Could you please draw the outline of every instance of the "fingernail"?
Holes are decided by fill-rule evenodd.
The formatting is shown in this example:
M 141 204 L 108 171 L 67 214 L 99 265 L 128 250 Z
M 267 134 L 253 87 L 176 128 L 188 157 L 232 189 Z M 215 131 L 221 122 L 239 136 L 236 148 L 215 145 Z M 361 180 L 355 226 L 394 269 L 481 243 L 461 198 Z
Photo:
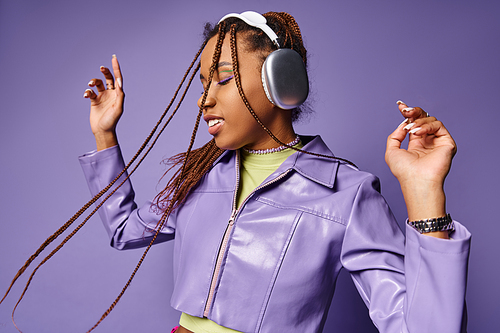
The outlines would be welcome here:
M 401 104 L 405 104 L 406 106 L 406 103 L 402 102 L 404 101 L 399 100 L 396 102 L 399 106 Z
M 88 93 L 86 91 L 83 96 L 84 98 L 88 97 Z
M 105 68 L 104 66 L 100 66 L 100 70 L 102 71 L 106 69 Z
M 112 58 L 116 58 L 115 59 L 117 58 L 115 53 L 114 55 L 113 53 Z
M 403 128 L 406 130 L 410 130 L 415 124 L 416 123 L 411 123 L 407 125 Z
M 407 124 L 409 120 L 409 118 L 405 118 L 405 120 L 401 123 L 400 124 L 398 127 L 402 126 L 403 124 Z
M 409 131 L 409 133 L 413 134 L 423 128 L 419 127 L 416 127 L 418 128 L 415 128 Z
M 96 83 L 92 80 L 90 81 L 89 81 L 88 85 L 91 86 L 95 84 Z
M 409 112 L 414 110 L 414 108 L 413 107 L 410 107 L 402 109 L 403 112 Z
M 119 87 L 122 88 L 122 79 L 121 78 L 117 78 L 116 81 Z

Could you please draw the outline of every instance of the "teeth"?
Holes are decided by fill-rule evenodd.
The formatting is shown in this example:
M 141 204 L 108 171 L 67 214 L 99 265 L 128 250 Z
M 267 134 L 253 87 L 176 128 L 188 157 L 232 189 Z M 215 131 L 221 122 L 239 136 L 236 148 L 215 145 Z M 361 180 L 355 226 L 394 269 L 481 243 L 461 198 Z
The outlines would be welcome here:
M 208 126 L 211 127 L 217 124 L 222 122 L 224 120 L 220 119 L 212 119 L 208 121 Z

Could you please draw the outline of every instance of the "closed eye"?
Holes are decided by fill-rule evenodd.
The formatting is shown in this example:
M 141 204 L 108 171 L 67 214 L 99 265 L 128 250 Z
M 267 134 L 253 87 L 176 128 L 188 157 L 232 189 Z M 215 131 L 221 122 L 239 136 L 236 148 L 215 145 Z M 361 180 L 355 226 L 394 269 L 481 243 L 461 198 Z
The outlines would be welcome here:
M 218 82 L 217 85 L 224 85 L 228 83 L 234 76 L 234 75 L 231 76 Z

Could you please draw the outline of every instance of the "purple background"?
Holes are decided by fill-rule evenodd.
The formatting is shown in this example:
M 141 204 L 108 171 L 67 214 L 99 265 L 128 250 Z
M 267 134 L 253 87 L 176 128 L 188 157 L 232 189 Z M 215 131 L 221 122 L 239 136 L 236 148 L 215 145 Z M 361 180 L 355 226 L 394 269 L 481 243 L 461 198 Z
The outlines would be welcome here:
M 233 1 L 112 1 L 1 0 L 0 5 L 1 195 L 0 270 L 0 289 L 4 292 L 17 271 L 38 246 L 90 198 L 76 156 L 94 148 L 94 141 L 88 125 L 88 101 L 82 98 L 87 82 L 99 73 L 99 65 L 109 65 L 112 53 L 118 54 L 125 77 L 126 110 L 118 129 L 125 158 L 131 157 L 156 122 L 198 47 L 203 23 L 217 20 L 228 12 L 283 10 L 293 14 L 301 27 L 310 56 L 310 73 L 315 114 L 296 128 L 301 134 L 321 134 L 336 155 L 354 160 L 360 168 L 377 174 L 382 179 L 382 190 L 399 221 L 404 221 L 406 212 L 397 181 L 390 173 L 383 158 L 386 137 L 402 120 L 395 103 L 399 99 L 422 107 L 445 122 L 457 141 L 459 149 L 446 184 L 449 212 L 473 233 L 468 286 L 469 332 L 490 332 L 499 326 L 499 228 L 498 217 L 499 155 L 497 130 L 500 119 L 498 108 L 500 82 L 500 1 L 413 1 L 399 0 L 377 1 L 315 1 L 255 0 L 240 4 Z M 93 218 L 84 229 L 39 271 L 17 313 L 17 322 L 25 332 L 81 332 L 90 328 L 119 293 L 143 251 L 119 252 L 109 247 L 106 234 L 98 218 Z M 167 332 L 176 324 L 179 314 L 170 308 L 172 242 L 153 248 L 121 302 L 99 328 L 97 332 Z M 186 148 L 196 112 L 195 101 L 202 90 L 196 81 L 183 109 L 134 178 L 139 203 L 155 195 L 157 182 L 164 169 L 159 163 L 161 159 Z M 345 271 L 340 277 L 325 332 L 375 332 L 365 308 Z M 10 321 L 10 313 L 27 279 L 24 275 L 0 308 L 0 332 L 17 332 Z M 202 124 L 198 144 L 208 140 L 206 125 Z

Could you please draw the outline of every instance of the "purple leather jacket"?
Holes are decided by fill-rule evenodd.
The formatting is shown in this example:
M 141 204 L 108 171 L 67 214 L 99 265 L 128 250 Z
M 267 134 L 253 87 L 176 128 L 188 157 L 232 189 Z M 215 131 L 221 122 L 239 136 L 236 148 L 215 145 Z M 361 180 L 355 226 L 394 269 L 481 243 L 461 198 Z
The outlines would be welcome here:
M 173 267 L 175 284 L 171 302 L 174 308 L 195 316 L 205 316 L 221 325 L 245 332 L 321 332 L 335 288 L 336 279 L 342 267 L 347 269 L 368 309 L 371 317 L 380 332 L 466 332 L 465 295 L 470 233 L 457 222 L 450 241 L 420 235 L 408 226 L 406 241 L 379 189 L 379 182 L 376 177 L 334 160 L 298 153 L 291 156 L 249 196 L 237 211 L 234 207 L 234 199 L 239 180 L 239 156 L 237 151 L 226 151 L 188 197 L 185 203 L 171 215 L 158 240 L 163 241 L 175 238 Z M 99 211 L 113 247 L 120 249 L 138 248 L 148 244 L 152 236 L 151 229 L 160 217 L 150 210 L 151 201 L 137 209 L 131 184 L 127 182 Z M 91 192 L 95 194 L 109 183 L 124 166 L 118 146 L 103 151 L 86 155 L 80 158 Z M 332 155 L 320 137 L 302 137 L 306 150 L 323 154 Z

